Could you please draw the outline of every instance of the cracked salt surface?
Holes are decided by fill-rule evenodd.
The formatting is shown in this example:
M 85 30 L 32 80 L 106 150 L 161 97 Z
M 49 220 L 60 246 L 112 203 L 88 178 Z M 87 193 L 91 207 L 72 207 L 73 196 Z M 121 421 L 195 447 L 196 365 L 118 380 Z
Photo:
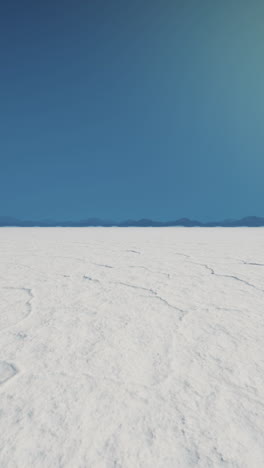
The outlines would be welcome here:
M 264 363 L 263 357 L 264 323 L 263 307 L 264 296 L 264 229 L 240 228 L 233 229 L 135 228 L 62 229 L 58 228 L 0 229 L 0 467 L 13 468 L 178 468 L 199 467 L 262 468 L 264 464 Z

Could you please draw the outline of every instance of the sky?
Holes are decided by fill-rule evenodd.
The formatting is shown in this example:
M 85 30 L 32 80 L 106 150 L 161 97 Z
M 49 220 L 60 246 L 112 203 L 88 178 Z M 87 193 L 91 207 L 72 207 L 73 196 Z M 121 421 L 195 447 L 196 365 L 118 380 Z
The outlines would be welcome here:
M 254 215 L 264 216 L 264 28 L 264 4 L 262 0 L 82 0 L 45 0 L 0 2 L 0 214 L 26 219 L 82 219 L 93 217 L 117 220 L 146 217 L 158 220 L 169 220 L 186 217 L 205 221 Z

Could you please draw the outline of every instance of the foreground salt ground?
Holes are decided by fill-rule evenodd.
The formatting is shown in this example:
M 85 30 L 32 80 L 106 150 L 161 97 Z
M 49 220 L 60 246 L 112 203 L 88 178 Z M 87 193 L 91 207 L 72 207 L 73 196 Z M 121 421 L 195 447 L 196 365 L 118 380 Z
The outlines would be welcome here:
M 123 229 L 113 228 L 67 229 L 8 229 L 0 229 L 0 466 L 4 468 L 57 468 L 137 468 L 238 467 L 263 468 L 264 462 L 264 229 L 195 229 L 172 228 Z

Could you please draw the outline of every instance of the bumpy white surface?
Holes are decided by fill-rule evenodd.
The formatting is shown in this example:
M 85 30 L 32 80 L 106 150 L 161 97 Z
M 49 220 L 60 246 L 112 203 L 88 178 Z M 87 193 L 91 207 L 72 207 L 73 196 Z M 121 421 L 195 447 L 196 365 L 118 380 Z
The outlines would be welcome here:
M 237 467 L 260 468 L 264 466 L 264 229 L 213 229 L 153 228 L 27 229 L 0 229 L 0 467 L 7 468 L 137 468 Z

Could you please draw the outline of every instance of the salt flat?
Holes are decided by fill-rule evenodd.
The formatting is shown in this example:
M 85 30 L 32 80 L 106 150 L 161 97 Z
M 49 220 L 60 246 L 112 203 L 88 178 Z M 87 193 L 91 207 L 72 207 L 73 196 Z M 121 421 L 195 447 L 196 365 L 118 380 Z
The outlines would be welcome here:
M 0 468 L 111 468 L 264 467 L 264 229 L 184 228 L 5 228 L 0 230 Z

